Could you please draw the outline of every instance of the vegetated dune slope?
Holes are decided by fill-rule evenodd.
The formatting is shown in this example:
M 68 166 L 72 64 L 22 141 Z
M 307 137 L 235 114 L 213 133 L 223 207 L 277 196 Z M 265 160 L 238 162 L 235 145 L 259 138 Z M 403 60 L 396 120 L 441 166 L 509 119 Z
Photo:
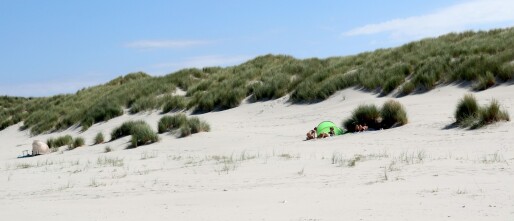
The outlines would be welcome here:
M 165 220 L 369 220 L 514 220 L 514 146 L 514 125 L 512 121 L 493 124 L 477 130 L 444 129 L 454 121 L 453 115 L 457 102 L 470 90 L 447 85 L 426 93 L 398 98 L 407 110 L 409 121 L 407 125 L 387 130 L 362 132 L 313 141 L 303 141 L 306 132 L 321 121 L 330 120 L 339 125 L 359 104 L 373 104 L 380 105 L 392 97 L 382 97 L 352 89 L 341 90 L 323 102 L 307 105 L 294 105 L 287 102 L 287 97 L 265 102 L 245 103 L 234 109 L 197 115 L 211 125 L 211 132 L 197 134 L 180 139 L 168 134 L 160 135 L 161 142 L 128 150 L 129 137 L 99 145 L 89 146 L 97 132 L 103 132 L 107 140 L 113 128 L 128 120 L 143 119 L 155 129 L 161 116 L 157 112 L 132 115 L 127 114 L 93 126 L 84 133 L 75 128 L 61 132 L 30 137 L 27 131 L 19 131 L 19 123 L 0 132 L 0 216 L 4 220 Z M 85 137 L 87 146 L 68 151 L 64 150 L 47 155 L 21 159 L 16 158 L 24 150 L 29 149 L 33 140 L 43 140 L 65 134 Z M 474 93 L 481 105 L 487 103 L 493 98 L 498 100 L 509 113 L 514 113 L 514 85 L 501 85 L 485 91 Z M 112 152 L 103 153 L 108 145 Z

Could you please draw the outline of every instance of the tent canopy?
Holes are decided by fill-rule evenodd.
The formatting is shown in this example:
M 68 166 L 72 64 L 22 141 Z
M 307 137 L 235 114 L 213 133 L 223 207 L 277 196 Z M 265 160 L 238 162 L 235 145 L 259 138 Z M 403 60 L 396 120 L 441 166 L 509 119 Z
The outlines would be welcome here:
M 35 140 L 32 145 L 33 146 L 32 153 L 33 156 L 38 155 L 51 153 L 51 152 L 47 144 L 37 140 Z
M 331 127 L 333 127 L 335 132 L 335 135 L 340 135 L 344 134 L 345 131 L 337 126 L 337 125 L 330 121 L 322 121 L 317 127 L 317 134 L 326 133 L 328 134 L 330 130 Z

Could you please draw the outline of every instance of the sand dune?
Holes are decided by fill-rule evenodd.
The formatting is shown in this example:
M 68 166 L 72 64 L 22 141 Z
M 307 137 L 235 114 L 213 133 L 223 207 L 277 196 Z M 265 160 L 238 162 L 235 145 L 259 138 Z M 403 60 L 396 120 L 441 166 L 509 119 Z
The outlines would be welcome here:
M 514 147 L 514 122 L 502 122 L 477 130 L 443 129 L 454 121 L 453 112 L 458 101 L 469 90 L 447 85 L 424 94 L 408 96 L 396 99 L 406 107 L 410 121 L 407 125 L 393 129 L 352 134 L 313 141 L 303 141 L 306 132 L 322 120 L 330 120 L 339 125 L 359 104 L 373 103 L 379 105 L 392 97 L 382 97 L 352 89 L 341 91 L 324 102 L 308 105 L 292 105 L 284 98 L 266 102 L 246 103 L 235 109 L 198 115 L 210 124 L 212 132 L 195 134 L 190 137 L 179 139 L 172 135 L 162 135 L 159 143 L 127 150 L 129 137 L 100 145 L 81 147 L 71 151 L 64 150 L 47 155 L 21 159 L 16 158 L 24 150 L 30 150 L 32 141 L 67 134 L 84 137 L 89 146 L 97 132 L 103 132 L 107 139 L 113 128 L 130 119 L 143 119 L 155 128 L 161 115 L 154 113 L 122 116 L 94 126 L 82 134 L 77 127 L 62 132 L 31 137 L 26 131 L 19 131 L 19 124 L 0 131 L 0 216 L 4 220 L 233 220 L 514 220 Z M 474 95 L 482 105 L 496 98 L 510 113 L 514 115 L 514 86 L 499 86 Z M 111 147 L 114 151 L 104 154 L 105 146 Z

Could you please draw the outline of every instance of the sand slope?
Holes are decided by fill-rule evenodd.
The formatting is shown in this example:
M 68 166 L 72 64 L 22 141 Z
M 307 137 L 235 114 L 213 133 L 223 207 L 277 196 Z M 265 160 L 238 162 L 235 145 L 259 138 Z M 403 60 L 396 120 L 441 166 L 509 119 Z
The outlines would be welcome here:
M 378 98 L 374 95 L 350 89 L 339 92 L 324 102 L 310 105 L 292 105 L 284 98 L 272 101 L 246 104 L 234 109 L 197 115 L 210 123 L 212 132 L 196 134 L 188 138 L 178 139 L 172 135 L 161 135 L 162 140 L 157 144 L 126 150 L 129 137 L 101 145 L 81 147 L 71 151 L 62 151 L 34 158 L 16 159 L 22 150 L 29 149 L 33 139 L 43 140 L 65 134 L 84 137 L 89 145 L 97 132 L 103 132 L 107 139 L 113 128 L 130 119 L 143 119 L 155 128 L 161 115 L 157 113 L 126 115 L 92 127 L 84 133 L 74 129 L 57 133 L 31 137 L 17 125 L 0 132 L 0 217 L 4 220 L 211 220 L 514 220 L 514 147 L 514 122 L 498 123 L 479 130 L 443 129 L 453 122 L 453 112 L 458 101 L 468 90 L 448 85 L 423 94 L 397 98 L 407 109 L 410 123 L 405 126 L 388 130 L 366 132 L 313 141 L 303 141 L 306 132 L 322 120 L 331 120 L 339 125 L 357 105 L 373 103 L 380 105 L 391 97 Z M 501 86 L 474 94 L 483 105 L 495 97 L 514 117 L 514 86 Z M 114 151 L 104 154 L 105 146 L 111 147 Z

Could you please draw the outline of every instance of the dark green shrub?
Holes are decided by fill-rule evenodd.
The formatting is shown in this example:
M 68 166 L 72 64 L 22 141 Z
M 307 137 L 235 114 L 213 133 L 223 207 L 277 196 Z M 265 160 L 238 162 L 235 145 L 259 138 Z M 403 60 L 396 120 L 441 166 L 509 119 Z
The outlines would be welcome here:
M 460 100 L 458 104 L 454 115 L 456 119 L 456 122 L 459 124 L 468 118 L 476 118 L 478 115 L 479 110 L 479 106 L 475 98 L 472 94 L 466 94 L 463 99 Z
M 104 143 L 105 140 L 104 137 L 103 133 L 99 132 L 95 137 L 94 139 L 94 143 L 95 145 Z
M 396 126 L 400 126 L 405 125 L 408 121 L 407 114 L 403 106 L 403 105 L 398 102 L 393 100 L 388 100 L 390 101 L 385 102 L 382 107 L 380 111 L 380 113 L 382 120 L 382 127 L 385 128 L 390 128 Z
M 188 120 L 187 119 L 186 115 L 182 114 L 176 114 L 178 115 L 169 116 L 165 116 L 161 118 L 158 124 L 158 133 L 162 133 L 169 132 L 176 129 L 180 128 L 182 125 L 186 124 Z
M 150 144 L 158 141 L 159 139 L 157 134 L 151 129 L 149 125 L 145 123 L 146 124 L 135 124 L 131 129 L 131 136 L 132 134 L 131 143 L 131 147 L 133 148 L 144 145 Z
M 129 122 L 125 122 L 120 126 L 116 128 L 115 127 L 111 133 L 111 140 L 115 140 L 125 136 L 131 135 L 134 128 L 139 125 L 147 125 L 146 122 L 142 121 L 127 121 Z

